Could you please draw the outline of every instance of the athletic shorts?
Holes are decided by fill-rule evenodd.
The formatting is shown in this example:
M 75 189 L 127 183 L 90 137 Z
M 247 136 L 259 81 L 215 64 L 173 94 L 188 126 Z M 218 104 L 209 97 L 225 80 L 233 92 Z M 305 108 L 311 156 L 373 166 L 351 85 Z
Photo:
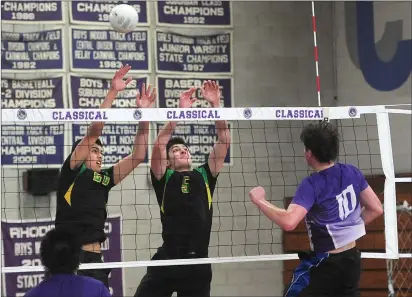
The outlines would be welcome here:
M 111 270 L 112 269 L 97 269 L 79 270 L 76 274 L 83 276 L 91 277 L 102 282 L 108 289 L 109 287 L 109 277 Z M 80 264 L 95 263 L 103 263 L 102 257 L 102 253 L 96 253 L 82 250 L 80 256 Z
M 134 296 L 137 297 L 170 297 L 175 291 L 178 297 L 210 297 L 210 286 L 212 278 L 212 270 L 210 264 L 202 264 L 200 265 L 163 266 L 148 266 L 146 275 L 142 279 L 138 287 Z M 167 259 L 158 253 L 153 256 L 152 260 L 165 260 Z
M 319 253 L 310 252 L 304 253 L 299 253 L 300 265 L 294 271 L 291 283 L 285 294 L 285 297 L 356 297 L 358 293 L 358 288 L 361 271 L 361 253 L 355 248 L 337 254 Z

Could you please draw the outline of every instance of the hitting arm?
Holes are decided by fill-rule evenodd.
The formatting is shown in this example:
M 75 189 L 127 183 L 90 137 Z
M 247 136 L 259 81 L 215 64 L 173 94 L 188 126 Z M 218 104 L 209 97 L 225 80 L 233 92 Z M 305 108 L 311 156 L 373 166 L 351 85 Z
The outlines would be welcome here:
M 70 168 L 74 169 L 81 165 L 85 161 L 88 156 L 91 147 L 101 135 L 104 126 L 104 122 L 93 122 L 89 127 L 88 131 L 85 137 L 82 139 L 73 152 L 70 161 Z M 112 104 L 116 97 L 118 92 L 124 89 L 128 83 L 133 79 L 130 77 L 125 81 L 123 81 L 123 78 L 131 68 L 131 67 L 127 65 L 121 67 L 115 74 L 112 80 L 111 87 L 106 96 L 104 100 L 100 106 L 101 109 L 111 108 Z
M 120 182 L 134 170 L 144 159 L 146 155 L 148 143 L 149 127 L 149 122 L 145 122 L 141 121 L 143 122 L 139 122 L 139 127 L 134 140 L 133 150 L 131 154 L 124 158 L 114 165 L 113 170 L 113 174 L 114 184 L 118 184 Z M 150 94 L 150 85 L 146 88 L 144 83 L 142 86 L 142 94 L 138 93 L 136 99 L 136 106 L 139 108 L 147 108 L 151 106 L 154 102 L 156 97 L 156 87 Z
M 155 141 L 153 148 L 151 162 L 151 169 L 156 178 L 159 180 L 162 178 L 166 170 L 167 162 L 167 157 L 166 146 L 172 135 L 177 124 L 177 122 L 169 122 L 163 126 L 160 131 Z
M 230 132 L 226 121 L 217 121 L 215 122 L 218 138 L 209 156 L 208 160 L 208 164 L 211 172 L 214 177 L 218 175 L 220 171 L 223 166 L 227 151 L 230 146 L 231 141 Z M 221 97 L 219 85 L 212 81 L 205 81 L 201 90 L 204 99 L 208 101 L 212 108 L 220 108 L 221 106 L 220 101 Z

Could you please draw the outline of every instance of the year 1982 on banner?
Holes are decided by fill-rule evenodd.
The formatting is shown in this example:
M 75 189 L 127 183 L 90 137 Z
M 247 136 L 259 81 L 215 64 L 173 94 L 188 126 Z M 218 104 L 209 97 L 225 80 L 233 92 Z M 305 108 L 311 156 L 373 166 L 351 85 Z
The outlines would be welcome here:
M 64 30 L 60 29 L 56 29 L 54 30 L 50 30 L 26 33 L 7 32 L 3 31 L 1 33 L 2 44 L 1 61 L 2 72 L 15 72 L 19 71 L 26 72 L 60 72 L 64 70 L 65 62 L 63 50 Z

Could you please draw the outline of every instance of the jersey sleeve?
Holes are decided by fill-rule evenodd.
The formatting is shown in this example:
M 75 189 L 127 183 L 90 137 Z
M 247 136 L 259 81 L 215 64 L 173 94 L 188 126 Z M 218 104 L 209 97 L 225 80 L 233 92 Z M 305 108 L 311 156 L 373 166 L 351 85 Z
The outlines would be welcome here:
M 106 169 L 102 170 L 102 173 L 107 176 L 109 177 L 109 181 L 107 185 L 107 187 L 109 190 L 115 186 L 114 181 L 114 168 L 113 166 Z M 103 182 L 104 184 L 104 179 Z
M 312 184 L 310 182 L 308 178 L 305 178 L 301 183 L 298 187 L 298 188 L 291 203 L 299 205 L 303 207 L 308 211 L 312 208 L 315 203 L 316 199 L 315 195 L 315 191 Z
M 361 171 L 357 168 L 355 168 L 357 173 L 359 183 L 359 187 L 360 191 L 361 192 L 366 189 L 369 185 L 367 181 L 366 180 L 366 179 Z
M 204 178 L 206 177 L 207 182 L 209 186 L 212 195 L 213 195 L 215 188 L 218 176 L 218 174 L 215 178 L 212 173 L 208 164 L 209 163 L 206 163 L 195 169 L 200 172 Z

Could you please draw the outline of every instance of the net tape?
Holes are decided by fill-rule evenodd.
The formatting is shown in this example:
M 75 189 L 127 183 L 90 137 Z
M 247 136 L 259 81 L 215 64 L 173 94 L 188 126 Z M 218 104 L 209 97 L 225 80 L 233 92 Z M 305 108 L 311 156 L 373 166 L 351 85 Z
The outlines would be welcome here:
M 254 120 L 307 120 L 311 121 L 322 120 L 355 119 L 367 114 L 386 114 L 390 113 L 412 115 L 412 109 L 392 108 L 401 106 L 410 108 L 412 104 L 401 104 L 399 105 L 353 106 L 316 108 L 310 107 L 277 107 L 213 108 L 168 109 L 164 108 L 132 109 L 2 109 L 2 123 L 57 122 L 84 122 L 103 121 L 118 122 L 157 121 L 181 121 L 188 122 L 192 121 L 241 120 L 249 121 Z M 188 259 L 112 262 L 80 265 L 79 269 L 130 268 L 137 267 L 160 266 L 183 265 L 245 262 L 298 260 L 297 254 L 278 254 L 274 255 L 242 256 Z M 412 253 L 388 253 L 388 248 L 386 253 L 362 253 L 362 258 L 377 259 L 389 259 L 412 258 Z M 45 268 L 37 266 L 16 266 L 14 267 L 1 267 L 2 273 L 29 272 L 42 272 Z M 391 182 L 412 182 L 412 178 L 399 178 L 389 177 Z M 404 211 L 404 206 L 397 206 L 402 208 Z
M 132 109 L 2 109 L 2 123 L 15 122 L 19 123 L 30 122 L 88 122 L 99 121 L 122 122 L 151 121 L 196 121 L 233 120 L 304 120 L 349 119 L 360 118 L 362 114 L 393 113 L 412 114 L 412 110 L 400 109 L 391 109 L 387 108 L 383 105 L 375 106 L 357 106 L 316 108 L 308 107 L 292 107 L 286 108 L 282 107 L 220 108 L 174 108 L 176 109 L 162 108 Z

